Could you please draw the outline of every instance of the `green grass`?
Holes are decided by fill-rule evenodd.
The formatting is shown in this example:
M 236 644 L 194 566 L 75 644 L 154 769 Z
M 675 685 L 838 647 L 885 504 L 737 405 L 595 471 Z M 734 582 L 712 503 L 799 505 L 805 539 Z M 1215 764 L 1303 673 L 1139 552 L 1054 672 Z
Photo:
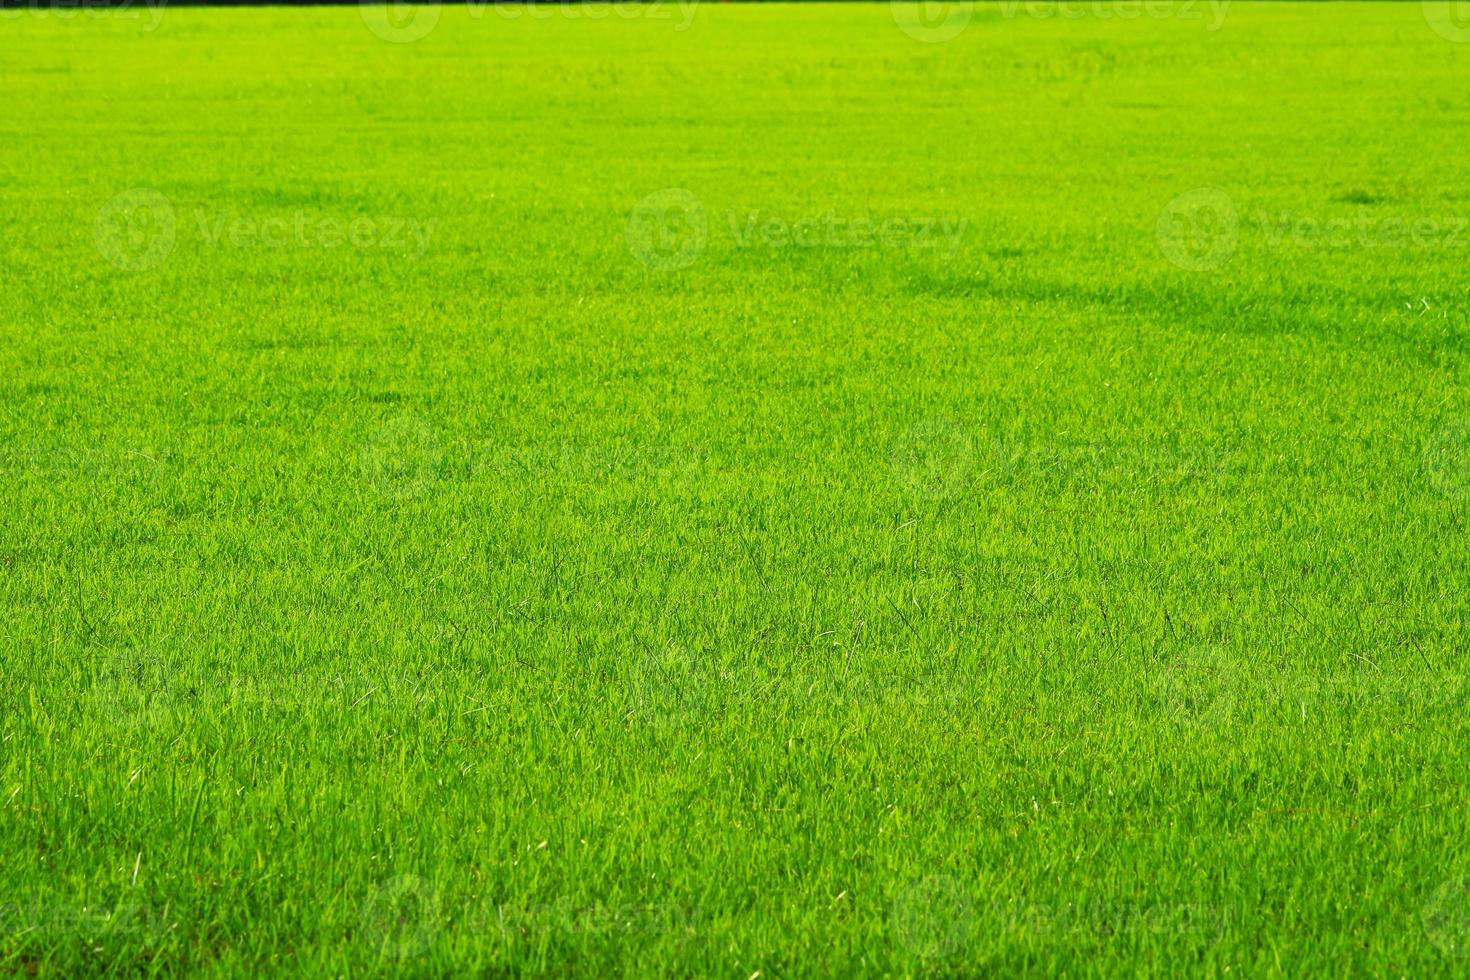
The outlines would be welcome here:
M 764 976 L 1457 975 L 1470 963 L 1467 814 L 1470 413 L 1469 47 L 1435 30 L 1419 4 L 1235 5 L 1124 19 L 1118 6 L 979 6 L 955 37 L 886 4 L 445 10 L 420 41 L 384 42 L 357 8 L 141 11 L 0 17 L 0 338 L 0 971 L 22 975 Z

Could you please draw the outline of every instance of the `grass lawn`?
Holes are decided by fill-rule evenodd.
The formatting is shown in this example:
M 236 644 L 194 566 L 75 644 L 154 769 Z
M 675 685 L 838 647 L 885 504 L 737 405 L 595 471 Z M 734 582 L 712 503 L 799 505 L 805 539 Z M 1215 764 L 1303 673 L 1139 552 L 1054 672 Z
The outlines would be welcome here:
M 1470 971 L 1470 679 L 1465 675 L 1470 545 L 1470 32 L 1422 4 L 1108 3 L 920 9 L 885 4 L 523 8 L 146 9 L 0 15 L 0 974 L 26 975 L 605 976 L 1445 976 Z

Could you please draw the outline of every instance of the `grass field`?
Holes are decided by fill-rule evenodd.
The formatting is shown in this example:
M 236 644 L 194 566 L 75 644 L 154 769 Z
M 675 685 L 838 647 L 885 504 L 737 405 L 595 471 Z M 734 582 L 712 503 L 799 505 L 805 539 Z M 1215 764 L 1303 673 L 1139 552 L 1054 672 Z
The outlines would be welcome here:
M 1470 45 L 1433 4 L 1199 4 L 931 7 L 872 5 L 382 9 L 0 11 L 0 502 L 0 972 L 23 975 L 1074 976 L 1444 976 L 1470 973 L 1469 690 L 1465 670 L 1470 492 Z

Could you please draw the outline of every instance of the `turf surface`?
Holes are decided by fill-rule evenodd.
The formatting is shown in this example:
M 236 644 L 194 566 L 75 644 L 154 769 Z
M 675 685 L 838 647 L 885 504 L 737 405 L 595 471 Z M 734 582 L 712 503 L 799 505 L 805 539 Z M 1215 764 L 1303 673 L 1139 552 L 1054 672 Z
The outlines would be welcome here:
M 0 14 L 0 501 L 0 971 L 19 974 L 895 976 L 904 975 L 1452 975 L 1470 963 L 1466 643 L 1470 485 L 1469 46 L 1435 4 L 1116 4 L 918 9 L 877 4 L 441 10 L 162 10 Z

